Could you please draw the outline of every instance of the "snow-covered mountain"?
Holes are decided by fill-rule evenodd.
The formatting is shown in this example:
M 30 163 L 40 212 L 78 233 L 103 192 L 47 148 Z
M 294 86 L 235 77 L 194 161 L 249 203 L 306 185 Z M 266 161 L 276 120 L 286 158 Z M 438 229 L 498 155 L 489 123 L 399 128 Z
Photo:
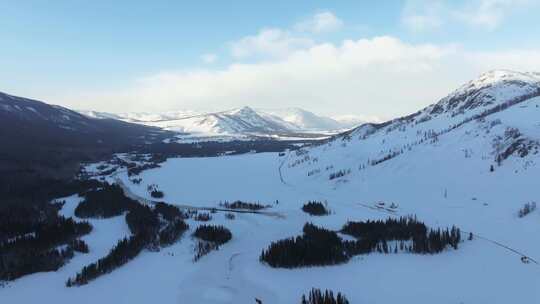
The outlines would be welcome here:
M 314 131 L 331 130 L 337 130 L 346 128 L 346 126 L 338 121 L 328 117 L 320 116 L 308 111 L 298 108 L 286 108 L 284 109 L 261 109 L 259 113 L 263 113 L 277 117 L 280 119 L 289 123 L 299 130 L 310 130 Z
M 113 118 L 135 123 L 139 123 L 163 128 L 168 130 L 186 133 L 192 133 L 205 136 L 218 135 L 289 135 L 307 132 L 335 132 L 359 125 L 361 120 L 357 119 L 339 120 L 317 115 L 311 112 L 298 108 L 276 109 L 253 109 L 247 106 L 242 108 L 219 112 L 203 113 L 192 111 L 178 111 L 155 114 L 149 113 L 127 113 L 115 114 L 91 111 L 80 111 L 86 115 L 96 118 Z
M 477 79 L 470 81 L 439 101 L 413 114 L 378 124 L 368 123 L 332 138 L 323 144 L 303 149 L 304 153 L 292 158 L 288 165 L 292 172 L 303 171 L 303 175 L 310 175 L 309 179 L 327 178 L 329 183 L 354 179 L 387 163 L 409 162 L 410 158 L 421 155 L 431 162 L 435 162 L 439 155 L 445 155 L 459 166 L 470 158 L 477 159 L 487 171 L 492 165 L 496 167 L 507 161 L 514 163 L 519 162 L 527 168 L 530 158 L 536 158 L 540 148 L 540 73 L 524 73 L 502 70 L 497 70 L 483 74 Z M 333 172 L 343 176 L 334 180 L 328 178 Z
M 540 229 L 540 211 L 534 210 L 523 218 L 519 212 L 525 204 L 538 201 L 538 178 L 540 174 L 540 74 L 493 70 L 466 84 L 435 103 L 413 114 L 386 122 L 365 124 L 321 142 L 283 153 L 253 153 L 232 156 L 170 158 L 155 168 L 143 171 L 136 183 L 124 169 L 102 178 L 121 184 L 132 197 L 147 202 L 153 200 L 148 187 L 159 187 L 167 202 L 189 210 L 204 209 L 214 212 L 205 223 L 189 217 L 189 232 L 175 243 L 160 250 L 145 250 L 132 261 L 80 287 L 65 288 L 66 280 L 91 263 L 106 255 L 117 242 L 130 234 L 123 215 L 106 219 L 88 219 L 96 229 L 83 239 L 89 244 L 90 252 L 86 254 L 77 253 L 69 263 L 54 272 L 33 274 L 12 282 L 0 294 L 5 303 L 35 303 L 52 289 L 57 303 L 71 303 L 80 299 L 90 302 L 117 302 L 146 303 L 150 301 L 198 303 L 253 303 L 255 298 L 264 303 L 299 303 L 300 295 L 314 287 L 343 292 L 351 303 L 537 303 L 540 296 L 539 283 L 540 244 L 537 240 Z M 461 229 L 462 237 L 456 249 L 446 245 L 443 251 L 433 254 L 419 254 L 399 248 L 394 239 L 387 243 L 395 251 L 382 249 L 357 256 L 344 263 L 316 267 L 276 268 L 260 261 L 261 253 L 272 243 L 300 235 L 306 222 L 337 232 L 349 221 L 385 220 L 413 215 L 432 229 L 444 229 L 455 225 Z M 232 232 L 232 240 L 194 262 L 194 249 L 199 244 L 193 232 L 203 224 L 226 226 Z M 256 213 L 241 212 L 231 216 L 221 212 L 219 203 L 235 200 L 265 203 L 270 207 Z M 312 216 L 302 211 L 303 203 L 320 200 L 332 212 L 323 216 Z M 84 198 L 74 195 L 66 198 L 60 214 L 79 220 L 73 211 Z M 109 169 L 105 162 L 89 165 L 87 170 L 96 172 Z M 351 237 L 338 232 L 339 239 L 351 241 Z

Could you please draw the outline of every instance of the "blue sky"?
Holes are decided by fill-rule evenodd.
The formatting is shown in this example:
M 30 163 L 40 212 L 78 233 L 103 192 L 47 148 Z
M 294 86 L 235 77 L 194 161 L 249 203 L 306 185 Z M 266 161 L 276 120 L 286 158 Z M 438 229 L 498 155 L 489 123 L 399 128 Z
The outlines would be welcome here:
M 532 0 L 412 1 L 98 1 L 0 1 L 0 85 L 0 91 L 31 97 L 71 107 L 109 111 L 159 111 L 190 108 L 203 109 L 221 109 L 246 105 L 258 107 L 277 107 L 300 106 L 320 113 L 365 115 L 385 118 L 414 111 L 419 107 L 434 102 L 457 86 L 484 71 L 496 68 L 521 69 L 539 69 L 540 29 L 537 13 L 540 3 Z M 395 92 L 386 93 L 390 85 Z

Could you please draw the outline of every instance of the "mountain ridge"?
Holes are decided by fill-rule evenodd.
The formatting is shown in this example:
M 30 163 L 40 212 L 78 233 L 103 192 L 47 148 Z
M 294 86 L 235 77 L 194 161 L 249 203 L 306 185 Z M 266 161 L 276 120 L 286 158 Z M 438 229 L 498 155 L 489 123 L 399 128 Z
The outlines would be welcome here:
M 154 114 L 146 113 L 127 113 L 113 114 L 104 112 L 86 111 L 79 111 L 83 114 L 97 118 L 113 118 L 125 121 L 160 127 L 165 129 L 179 132 L 223 135 L 246 134 L 295 134 L 305 132 L 335 132 L 353 127 L 355 123 L 354 119 L 342 122 L 332 118 L 318 115 L 300 108 L 270 109 L 261 109 L 246 106 L 239 108 L 215 112 L 202 113 L 194 111 L 187 111 L 167 112 Z M 356 122 L 361 121 L 357 118 Z

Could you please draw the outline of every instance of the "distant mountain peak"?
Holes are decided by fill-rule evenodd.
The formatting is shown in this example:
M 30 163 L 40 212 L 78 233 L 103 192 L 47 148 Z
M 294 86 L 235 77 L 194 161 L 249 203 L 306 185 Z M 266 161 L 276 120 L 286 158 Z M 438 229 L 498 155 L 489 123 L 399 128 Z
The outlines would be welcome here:
M 80 111 L 84 114 L 93 118 L 113 118 L 125 121 L 160 127 L 169 130 L 188 133 L 199 134 L 203 136 L 224 135 L 278 134 L 282 135 L 304 133 L 336 131 L 346 129 L 359 125 L 361 121 L 357 119 L 341 120 L 317 115 L 309 111 L 296 107 L 292 107 L 281 109 L 255 109 L 249 106 L 245 106 L 225 111 L 205 113 L 200 113 L 193 111 L 177 111 L 153 114 L 149 113 L 132 113 L 114 114 L 92 111 Z

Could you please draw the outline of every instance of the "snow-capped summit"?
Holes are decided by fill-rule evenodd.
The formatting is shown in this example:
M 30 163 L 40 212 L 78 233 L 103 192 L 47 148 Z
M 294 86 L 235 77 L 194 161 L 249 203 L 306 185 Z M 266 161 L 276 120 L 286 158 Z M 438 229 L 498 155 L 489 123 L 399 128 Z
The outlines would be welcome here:
M 349 117 L 345 120 L 331 118 L 317 115 L 311 112 L 298 108 L 274 109 L 254 109 L 248 106 L 219 112 L 202 113 L 194 111 L 176 111 L 153 114 L 149 113 L 127 113 L 115 114 L 92 111 L 81 111 L 81 113 L 94 118 L 112 118 L 130 122 L 159 127 L 168 130 L 184 133 L 190 133 L 194 136 L 211 136 L 280 135 L 297 135 L 301 133 L 333 133 L 359 125 L 364 121 L 356 117 Z
M 540 87 L 540 74 L 529 72 L 518 72 L 506 70 L 493 70 L 480 75 L 477 79 L 471 80 L 453 92 L 433 106 L 433 113 L 450 111 L 454 114 L 478 108 L 483 108 L 509 101 L 515 98 L 521 98 L 525 96 L 537 94 Z
M 314 179 L 329 170 L 326 174 L 335 173 L 339 175 L 360 175 L 362 171 L 383 163 L 394 163 L 398 167 L 408 167 L 420 159 L 426 158 L 435 164 L 439 161 L 449 161 L 461 157 L 474 158 L 483 169 L 500 165 L 508 159 L 524 159 L 517 162 L 522 170 L 535 162 L 528 158 L 540 156 L 540 142 L 538 118 L 540 114 L 540 78 L 538 73 L 525 73 L 498 70 L 482 74 L 478 78 L 468 82 L 439 101 L 413 114 L 381 123 L 368 123 L 334 137 L 325 143 L 305 149 L 307 153 L 298 153 L 298 157 L 290 159 L 289 168 L 299 167 L 304 168 L 303 178 L 307 175 Z
M 283 109 L 272 109 L 267 110 L 261 109 L 260 112 L 266 113 L 271 115 L 276 116 L 285 121 L 293 125 L 299 130 L 310 130 L 314 131 L 331 130 L 337 130 L 346 128 L 346 126 L 338 121 L 334 119 L 328 117 L 320 116 L 308 111 L 304 110 L 300 108 L 287 108 Z

